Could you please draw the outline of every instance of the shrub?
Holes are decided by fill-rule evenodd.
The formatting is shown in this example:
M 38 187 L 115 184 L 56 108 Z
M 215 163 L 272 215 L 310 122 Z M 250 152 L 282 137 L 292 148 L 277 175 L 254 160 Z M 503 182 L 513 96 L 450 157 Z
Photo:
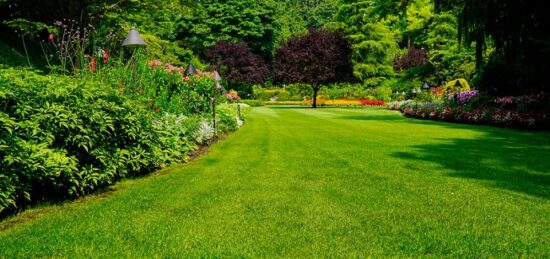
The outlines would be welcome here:
M 43 198 L 72 198 L 91 192 L 127 176 L 142 175 L 169 164 L 186 161 L 188 153 L 214 135 L 203 111 L 210 109 L 202 106 L 192 107 L 194 114 L 186 116 L 172 114 L 152 105 L 145 93 L 121 94 L 120 90 L 92 78 L 86 80 L 64 76 L 43 76 L 31 71 L 0 68 L 0 211 L 16 209 Z M 221 105 L 218 119 L 218 128 L 221 133 L 237 129 L 242 123 L 237 117 L 235 108 Z M 210 83 L 199 78 L 188 86 L 187 93 L 197 95 L 197 102 L 204 103 L 206 89 L 212 89 Z
M 217 123 L 218 127 L 216 129 L 218 133 L 223 133 L 237 130 L 239 128 L 244 124 L 239 116 L 237 108 L 237 104 L 222 104 L 217 107 Z
M 460 78 L 448 82 L 442 89 L 445 94 L 449 94 L 465 92 L 470 90 L 470 85 L 464 78 Z

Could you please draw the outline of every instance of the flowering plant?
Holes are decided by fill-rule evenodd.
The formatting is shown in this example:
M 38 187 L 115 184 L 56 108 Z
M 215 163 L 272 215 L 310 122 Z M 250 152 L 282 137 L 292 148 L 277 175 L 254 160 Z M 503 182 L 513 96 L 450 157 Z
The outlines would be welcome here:
M 455 94 L 450 94 L 447 96 L 447 100 L 456 102 L 456 103 L 461 105 L 469 103 L 472 99 L 473 98 L 479 94 L 479 91 L 477 90 L 470 90 L 472 91 L 467 91 Z
M 239 97 L 237 92 L 234 90 L 230 90 L 229 92 L 224 95 L 227 99 L 231 101 L 240 100 L 240 97 Z

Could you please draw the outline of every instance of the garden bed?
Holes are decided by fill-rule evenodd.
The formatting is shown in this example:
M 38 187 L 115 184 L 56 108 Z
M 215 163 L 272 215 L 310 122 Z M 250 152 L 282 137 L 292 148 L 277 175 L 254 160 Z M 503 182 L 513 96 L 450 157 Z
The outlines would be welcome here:
M 549 96 L 543 93 L 520 96 L 510 96 L 493 98 L 481 95 L 476 90 L 453 95 L 449 95 L 445 102 L 437 102 L 421 103 L 413 101 L 407 101 L 388 103 L 388 109 L 400 110 L 404 116 L 421 119 L 437 120 L 460 123 L 515 128 L 541 130 L 546 130 L 550 129 L 550 101 Z

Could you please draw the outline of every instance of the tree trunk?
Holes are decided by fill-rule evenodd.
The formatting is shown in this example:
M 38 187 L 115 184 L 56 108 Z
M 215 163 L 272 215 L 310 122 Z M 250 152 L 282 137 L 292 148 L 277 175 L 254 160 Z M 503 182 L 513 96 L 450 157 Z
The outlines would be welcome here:
M 313 97 L 313 106 L 311 107 L 316 108 L 317 108 L 317 96 L 319 89 L 319 87 L 314 86 L 313 89 L 314 92 Z
M 481 68 L 483 64 L 483 57 L 484 41 L 483 32 L 478 27 L 477 31 L 478 30 L 476 37 L 476 51 L 475 55 L 476 67 L 476 71 L 479 71 Z

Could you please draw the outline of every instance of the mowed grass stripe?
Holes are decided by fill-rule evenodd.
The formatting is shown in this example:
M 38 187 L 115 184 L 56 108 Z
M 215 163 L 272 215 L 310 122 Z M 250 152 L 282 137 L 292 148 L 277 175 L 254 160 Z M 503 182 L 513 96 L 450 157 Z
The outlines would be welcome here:
M 37 257 L 49 256 L 88 257 L 170 257 L 174 256 L 203 257 L 343 257 L 384 256 L 473 256 L 514 257 L 521 256 L 550 257 L 550 180 L 550 134 L 543 132 L 530 132 L 405 119 L 397 113 L 380 109 L 308 109 L 297 107 L 259 107 L 252 111 L 244 128 L 211 148 L 208 154 L 190 163 L 144 178 L 124 181 L 116 186 L 117 191 L 106 197 L 91 197 L 65 205 L 33 209 L 2 224 L 41 213 L 33 219 L 0 232 L 0 257 Z

